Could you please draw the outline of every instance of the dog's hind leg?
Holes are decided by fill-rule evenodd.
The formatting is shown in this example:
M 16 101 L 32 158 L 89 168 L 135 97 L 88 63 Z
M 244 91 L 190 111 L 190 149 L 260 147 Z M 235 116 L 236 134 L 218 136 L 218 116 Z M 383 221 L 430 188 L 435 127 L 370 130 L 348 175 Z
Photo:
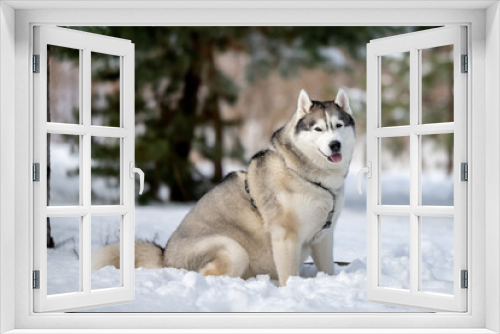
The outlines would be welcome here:
M 250 261 L 247 251 L 235 240 L 227 237 L 217 236 L 203 241 L 204 245 L 203 246 L 205 254 L 210 254 L 210 261 L 204 265 L 199 269 L 199 273 L 205 276 L 214 275 L 225 275 L 233 277 L 243 277 L 245 273 L 248 270 Z

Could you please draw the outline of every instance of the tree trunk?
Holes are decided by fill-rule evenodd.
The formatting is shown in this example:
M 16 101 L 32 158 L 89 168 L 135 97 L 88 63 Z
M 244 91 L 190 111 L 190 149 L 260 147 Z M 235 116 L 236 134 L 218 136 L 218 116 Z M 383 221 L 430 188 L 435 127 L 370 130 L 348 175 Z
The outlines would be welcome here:
M 174 155 L 176 156 L 173 162 L 174 182 L 171 186 L 170 193 L 172 201 L 191 201 L 196 199 L 193 191 L 189 186 L 193 181 L 190 171 L 185 170 L 189 165 L 189 155 L 191 150 L 195 127 L 193 120 L 198 107 L 198 94 L 202 81 L 203 57 L 194 57 L 184 78 L 184 86 L 178 110 L 183 113 L 182 117 L 183 133 L 173 144 Z M 192 40 L 193 40 L 192 51 L 203 55 L 203 44 L 198 33 L 193 33 Z
M 218 182 L 222 180 L 223 174 L 222 162 L 223 154 L 223 123 L 219 106 L 219 97 L 217 74 L 217 70 L 215 64 L 213 52 L 212 48 L 209 48 L 208 53 L 208 76 L 207 80 L 209 84 L 209 95 L 206 104 L 206 112 L 212 120 L 214 132 L 215 132 L 215 141 L 213 149 L 213 155 L 212 157 L 214 168 L 213 182 Z
M 212 161 L 214 168 L 214 173 L 212 179 L 213 182 L 218 182 L 222 179 L 223 173 L 222 163 L 223 153 L 223 131 L 224 127 L 223 122 L 221 118 L 219 107 L 219 95 L 214 89 L 210 89 L 209 94 L 205 103 L 204 109 L 204 113 L 210 120 L 212 124 L 215 135 L 215 140 L 214 145 L 211 150 L 208 156 Z
M 214 115 L 214 126 L 215 136 L 214 159 L 214 170 L 213 181 L 218 182 L 222 180 L 223 174 L 222 160 L 223 156 L 223 126 L 218 105 L 218 99 L 216 96 L 216 107 Z

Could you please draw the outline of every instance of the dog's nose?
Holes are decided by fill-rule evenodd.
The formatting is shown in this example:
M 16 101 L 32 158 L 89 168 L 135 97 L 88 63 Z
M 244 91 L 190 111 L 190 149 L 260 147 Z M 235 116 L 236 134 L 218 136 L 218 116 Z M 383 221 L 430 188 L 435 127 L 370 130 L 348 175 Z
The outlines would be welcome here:
M 341 148 L 341 143 L 339 141 L 335 140 L 336 141 L 332 141 L 329 146 L 332 151 L 335 152 L 339 151 Z

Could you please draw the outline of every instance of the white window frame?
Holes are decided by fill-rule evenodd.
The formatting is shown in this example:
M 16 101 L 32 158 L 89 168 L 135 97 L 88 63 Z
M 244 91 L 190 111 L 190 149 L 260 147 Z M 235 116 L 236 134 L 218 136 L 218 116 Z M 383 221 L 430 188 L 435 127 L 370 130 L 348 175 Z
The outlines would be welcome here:
M 467 290 L 460 287 L 461 270 L 467 270 L 467 244 L 466 240 L 467 206 L 467 182 L 461 182 L 460 163 L 467 163 L 467 130 L 466 126 L 467 106 L 467 73 L 461 73 L 461 56 L 467 53 L 466 27 L 454 25 L 372 40 L 367 47 L 367 160 L 372 177 L 367 180 L 367 292 L 368 300 L 395 305 L 407 305 L 430 310 L 466 311 Z M 449 295 L 424 292 L 422 288 L 421 263 L 421 220 L 423 216 L 438 217 L 451 217 L 453 222 L 453 278 L 453 293 Z M 421 50 L 439 47 L 452 44 L 454 65 L 451 79 L 453 84 L 453 122 L 422 124 L 421 57 Z M 454 139 L 454 166 L 453 170 L 454 202 L 453 206 L 436 206 L 422 205 L 421 162 L 421 136 L 425 134 L 452 134 Z M 398 215 L 409 218 L 408 225 L 401 221 L 403 225 L 409 229 L 409 290 L 386 288 L 381 285 L 381 216 Z M 409 53 L 409 125 L 382 127 L 382 110 L 381 82 L 382 57 L 401 52 Z M 382 138 L 404 137 L 409 139 L 410 146 L 409 169 L 410 184 L 409 205 L 384 205 L 381 201 L 381 162 Z
M 210 328 L 210 332 L 235 332 L 234 328 L 254 328 L 253 332 L 282 332 L 296 328 L 295 332 L 334 332 L 367 333 L 373 332 L 416 333 L 410 328 L 418 328 L 421 333 L 489 333 L 500 332 L 500 264 L 499 260 L 500 246 L 500 175 L 498 168 L 500 161 L 499 109 L 500 103 L 500 13 L 497 1 L 448 1 L 418 2 L 354 1 L 313 1 L 223 2 L 214 1 L 198 2 L 145 2 L 81 1 L 76 2 L 26 1 L 6 1 L 0 3 L 0 107 L 0 236 L 1 240 L 0 255 L 0 330 L 18 333 L 34 333 L 38 329 L 49 329 L 52 334 L 59 328 L 61 333 L 84 328 L 97 333 L 115 329 L 127 329 L 128 333 L 145 333 L 147 329 L 165 329 L 161 332 L 179 332 L 178 328 L 193 329 L 182 332 L 201 332 Z M 459 24 L 468 26 L 469 36 L 469 108 L 468 131 L 472 134 L 468 144 L 470 153 L 469 214 L 468 266 L 469 270 L 468 313 L 400 314 L 327 314 L 281 314 L 38 314 L 33 313 L 31 282 L 32 255 L 32 184 L 30 180 L 32 149 L 32 85 L 30 72 L 32 36 L 32 27 L 36 24 L 80 25 L 305 25 L 438 25 Z M 133 9 L 115 8 L 123 5 Z
M 39 288 L 34 290 L 34 312 L 42 312 L 62 310 L 75 310 L 97 306 L 129 302 L 134 299 L 135 227 L 135 180 L 131 177 L 135 154 L 134 44 L 126 40 L 57 27 L 43 26 L 34 26 L 34 53 L 39 55 L 39 73 L 33 75 L 34 93 L 33 99 L 34 117 L 34 162 L 39 164 L 39 181 L 33 184 L 34 217 L 34 270 L 39 270 L 40 283 Z M 79 275 L 79 292 L 48 295 L 47 286 L 47 217 L 78 217 L 80 226 L 79 233 L 80 268 Z M 47 122 L 47 48 L 48 44 L 79 50 L 79 124 Z M 80 177 L 79 206 L 47 206 L 47 137 L 48 133 L 79 136 L 79 173 Z M 91 221 L 93 215 L 99 216 L 110 215 L 118 216 L 120 223 L 120 286 L 112 288 L 93 290 L 91 286 Z M 120 108 L 119 113 L 120 124 L 116 127 L 91 125 L 91 52 L 119 57 Z M 119 173 L 120 201 L 119 205 L 91 205 L 91 137 L 116 138 L 120 141 Z

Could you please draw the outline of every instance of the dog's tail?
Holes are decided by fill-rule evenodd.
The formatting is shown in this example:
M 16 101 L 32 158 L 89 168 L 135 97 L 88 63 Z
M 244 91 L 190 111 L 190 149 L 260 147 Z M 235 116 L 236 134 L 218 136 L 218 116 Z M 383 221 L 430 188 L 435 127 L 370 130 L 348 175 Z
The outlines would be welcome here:
M 135 268 L 143 267 L 148 269 L 161 268 L 165 266 L 163 260 L 163 249 L 159 246 L 149 242 L 139 241 L 135 243 Z M 108 266 L 113 266 L 120 269 L 120 244 L 116 244 L 109 244 L 99 249 L 92 254 L 92 269 L 99 269 Z

